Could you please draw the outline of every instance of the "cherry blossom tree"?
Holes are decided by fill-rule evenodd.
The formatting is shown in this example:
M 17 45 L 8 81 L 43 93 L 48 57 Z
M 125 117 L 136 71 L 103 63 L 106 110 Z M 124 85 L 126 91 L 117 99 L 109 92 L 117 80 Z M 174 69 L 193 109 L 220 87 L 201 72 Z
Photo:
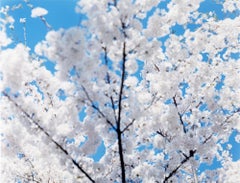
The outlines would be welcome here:
M 76 6 L 76 11 L 88 17 L 78 26 L 67 29 L 54 30 L 44 17 L 48 11 L 40 7 L 34 7 L 28 2 L 33 18 L 40 18 L 48 29 L 45 39 L 41 41 L 32 49 L 25 43 L 17 42 L 9 37 L 8 28 L 14 29 L 15 18 L 11 16 L 10 7 L 1 7 L 0 57 L 1 91 L 1 182 L 131 182 L 235 182 L 239 177 L 236 172 L 239 168 L 239 161 L 233 162 L 230 152 L 221 145 L 227 142 L 233 130 L 240 131 L 240 83 L 238 79 L 240 75 L 239 48 L 240 16 L 239 17 L 240 2 L 233 0 L 220 1 L 224 18 L 218 19 L 213 11 L 207 14 L 199 11 L 202 0 L 184 1 L 173 0 L 169 2 L 154 0 L 80 0 Z M 222 164 L 220 168 L 198 172 L 200 165 L 204 163 L 211 164 L 215 158 Z M 100 160 L 94 160 L 93 156 L 101 145 L 104 152 Z M 55 71 L 49 71 L 45 66 L 46 60 L 55 63 Z M 175 25 L 183 28 L 183 34 L 178 34 L 174 29 Z M 22 24 L 27 24 L 27 20 L 20 18 Z M 167 3 L 166 7 L 162 9 L 162 3 Z

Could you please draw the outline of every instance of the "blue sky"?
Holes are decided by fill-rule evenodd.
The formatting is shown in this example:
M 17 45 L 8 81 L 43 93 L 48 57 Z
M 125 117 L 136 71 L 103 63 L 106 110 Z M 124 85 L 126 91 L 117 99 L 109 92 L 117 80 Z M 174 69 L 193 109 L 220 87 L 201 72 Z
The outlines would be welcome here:
M 78 25 L 81 19 L 81 15 L 75 13 L 75 7 L 77 0 L 50 0 L 46 1 L 36 0 L 31 0 L 31 4 L 35 7 L 42 7 L 48 10 L 48 14 L 45 17 L 47 21 L 52 27 L 55 31 L 61 28 L 67 28 Z M 26 18 L 27 43 L 30 48 L 34 48 L 34 47 L 38 41 L 43 40 L 48 30 L 41 20 L 38 18 L 31 18 L 31 9 L 21 0 L 1 0 L 1 6 L 10 5 L 10 6 L 15 5 L 22 4 L 23 8 L 21 8 L 11 12 L 12 16 L 16 17 L 15 22 L 15 27 L 14 34 L 20 41 L 24 42 L 23 37 L 23 25 L 19 21 L 20 18 Z
M 9 33 L 20 42 L 24 42 L 23 24 L 19 22 L 19 18 L 26 18 L 27 45 L 33 50 L 37 42 L 43 40 L 48 30 L 47 28 L 39 18 L 31 18 L 31 11 L 29 7 L 21 0 L 1 0 L 1 6 L 8 5 L 12 6 L 17 4 L 22 3 L 23 7 L 12 12 L 11 11 L 11 15 L 15 17 L 15 28 L 13 31 L 9 29 Z M 75 13 L 75 5 L 78 0 L 31 0 L 31 4 L 35 7 L 39 6 L 44 8 L 48 10 L 48 13 L 45 17 L 47 21 L 52 27 L 55 31 L 61 28 L 68 28 L 74 26 L 78 26 L 80 22 L 84 17 L 81 15 Z M 235 15 L 228 13 L 227 15 L 222 12 L 222 5 L 218 4 L 213 0 L 207 0 L 200 4 L 199 12 L 207 13 L 211 11 L 215 11 L 217 19 L 221 19 L 225 16 L 233 17 Z M 230 152 L 232 155 L 234 161 L 239 160 L 240 158 L 240 144 L 236 142 L 234 138 L 239 132 L 234 131 L 230 137 L 229 142 L 233 146 Z M 105 149 L 102 143 L 96 154 L 92 155 L 97 162 L 104 153 Z M 219 162 L 215 161 L 212 165 L 208 165 L 204 164 L 200 166 L 200 172 L 206 169 L 213 169 L 219 166 Z M 172 27 L 177 35 L 181 35 L 184 31 L 182 26 L 175 25 L 177 26 Z M 47 67 L 53 72 L 54 70 L 54 65 L 50 65 L 52 64 L 48 62 Z M 168 1 L 167 2 L 159 4 L 165 9 Z M 146 26 L 148 17 L 143 21 L 143 25 Z M 194 29 L 196 25 L 188 25 Z M 226 148 L 226 144 L 223 144 L 223 147 Z M 149 12 L 149 16 L 153 13 Z

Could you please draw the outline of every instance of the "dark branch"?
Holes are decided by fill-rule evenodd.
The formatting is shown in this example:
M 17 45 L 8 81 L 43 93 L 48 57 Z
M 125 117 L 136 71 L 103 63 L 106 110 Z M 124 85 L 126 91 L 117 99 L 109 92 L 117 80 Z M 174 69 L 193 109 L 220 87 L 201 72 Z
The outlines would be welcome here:
M 181 115 L 178 111 L 178 114 L 181 124 L 183 128 L 184 133 L 188 132 L 187 131 L 183 121 L 182 114 Z
M 154 65 L 155 68 L 159 73 L 160 71 L 159 67 L 155 64 Z
M 123 48 L 123 58 L 122 71 L 122 75 L 120 89 L 119 96 L 118 111 L 117 128 L 118 141 L 119 153 L 120 162 L 121 166 L 122 178 L 122 183 L 126 183 L 125 170 L 125 166 L 123 154 L 122 141 L 121 133 L 122 135 L 121 128 L 121 120 L 122 102 L 122 98 L 124 85 L 125 75 L 125 69 L 126 55 L 125 50 L 126 44 L 124 41 Z
M 182 114 L 178 111 L 178 115 L 183 129 L 184 133 L 188 132 L 187 131 L 185 126 L 184 123 L 182 116 Z M 175 106 L 177 109 L 178 110 L 178 105 L 176 99 L 176 94 L 173 98 L 173 102 Z
M 117 129 L 116 128 L 112 123 L 100 109 L 95 105 L 94 104 L 93 100 L 91 99 L 87 91 L 86 92 L 86 88 L 82 85 L 82 88 L 87 98 L 90 102 L 91 103 L 91 107 L 97 111 L 106 121 L 116 132 Z
M 116 111 L 113 98 L 114 97 L 110 96 L 111 104 L 111 106 L 113 110 L 115 121 L 117 124 L 117 118 Z M 104 58 L 106 66 L 108 66 L 107 49 L 106 47 L 103 47 L 104 53 L 105 53 Z M 110 75 L 108 71 L 107 70 L 106 79 L 107 84 L 110 84 Z
M 157 99 L 157 93 L 158 92 L 154 93 L 151 101 L 149 105 L 145 108 L 144 109 L 144 110 L 148 110 L 155 102 L 160 101 L 158 100 L 162 97 L 158 97 Z
M 93 109 L 97 110 L 100 115 L 104 118 L 105 118 L 106 122 L 116 131 L 116 127 L 113 125 L 111 121 L 107 119 L 107 118 L 96 105 L 93 104 L 91 105 Z
M 203 142 L 202 144 L 205 144 L 212 138 L 213 134 L 213 133 L 207 137 Z
M 188 160 L 192 157 L 193 157 L 196 152 L 196 150 L 191 150 L 190 149 L 189 154 L 190 155 L 186 156 L 185 157 L 177 167 L 171 171 L 167 177 L 166 176 L 163 182 L 163 183 L 167 183 L 167 182 L 170 178 L 176 174 L 180 167 L 181 168 L 187 161 L 188 163 Z
M 119 151 L 119 156 L 121 168 L 121 173 L 122 183 L 126 183 L 126 178 L 125 165 L 123 153 L 122 141 L 121 120 L 122 104 L 122 100 L 123 94 L 124 84 L 126 72 L 126 65 L 125 67 L 126 61 L 126 43 L 124 40 L 122 51 L 122 70 L 121 81 L 119 94 L 118 105 L 118 111 L 117 128 L 118 145 Z M 122 27 L 124 36 L 126 39 L 125 26 L 124 21 L 123 23 L 122 21 Z
M 126 68 L 125 67 L 126 57 L 125 48 L 126 50 L 125 46 L 126 48 L 126 44 L 124 41 L 123 48 L 123 57 L 122 72 L 121 81 L 119 94 L 118 105 L 118 114 L 117 125 L 120 130 L 121 115 L 122 107 L 122 102 L 123 92 L 125 77 L 126 72 L 125 70 Z
M 135 119 L 133 119 L 132 122 L 127 125 L 121 132 L 121 133 L 125 133 L 123 132 L 126 131 L 132 124 L 133 126 L 133 124 L 135 121 Z
M 172 138 L 172 137 L 167 134 L 167 132 L 163 132 L 162 130 L 158 130 L 157 133 L 158 134 L 164 138 L 169 142 L 171 142 Z
M 61 150 L 61 152 L 65 154 L 79 170 L 92 182 L 94 183 L 95 182 L 87 172 L 80 166 L 79 165 L 69 154 L 67 150 L 55 140 L 52 137 L 37 121 L 33 119 L 29 113 L 28 113 L 19 105 L 5 92 L 3 92 L 3 95 L 7 97 L 9 101 L 13 103 L 16 108 L 20 110 L 29 121 L 30 122 L 36 126 L 42 133 L 46 135 L 49 140 L 59 149 Z

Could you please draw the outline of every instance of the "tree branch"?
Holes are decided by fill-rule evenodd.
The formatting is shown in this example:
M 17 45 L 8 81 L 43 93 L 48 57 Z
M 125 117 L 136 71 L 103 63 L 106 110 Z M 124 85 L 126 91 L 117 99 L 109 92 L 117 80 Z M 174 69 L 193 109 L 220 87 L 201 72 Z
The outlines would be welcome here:
M 182 114 L 178 111 L 178 115 L 183 129 L 184 133 L 187 133 L 187 131 L 183 121 Z M 174 105 L 176 108 L 178 110 L 178 105 L 176 101 L 176 94 L 173 98 L 173 101 Z
M 132 124 L 133 126 L 133 124 L 135 121 L 135 119 L 133 119 L 132 122 L 127 125 L 121 132 L 121 133 L 125 133 L 123 132 L 126 131 Z
M 177 167 L 171 171 L 167 177 L 166 176 L 163 182 L 163 183 L 167 183 L 167 182 L 172 176 L 176 174 L 179 168 L 181 168 L 181 166 L 182 166 L 192 157 L 193 157 L 196 152 L 196 150 L 191 150 L 190 149 L 189 154 L 190 155 L 186 156 L 185 157 Z
M 16 108 L 20 110 L 29 121 L 30 123 L 35 125 L 44 135 L 46 135 L 49 140 L 63 153 L 69 158 L 72 162 L 81 172 L 82 173 L 93 183 L 95 183 L 95 182 L 87 172 L 80 166 L 79 165 L 70 155 L 66 149 L 55 140 L 52 137 L 37 121 L 33 119 L 29 113 L 28 113 L 18 104 L 5 92 L 3 92 L 3 95 L 7 97 L 10 102 L 13 103 Z
M 122 140 L 121 121 L 122 104 L 122 100 L 123 92 L 126 70 L 125 72 L 126 52 L 126 43 L 124 40 L 123 46 L 123 50 L 122 57 L 123 55 L 122 71 L 121 82 L 119 94 L 118 105 L 118 111 L 117 128 L 118 143 L 119 151 L 119 155 L 121 167 L 122 183 L 126 183 L 125 168 L 125 166 L 123 154 Z
M 106 122 L 116 131 L 117 129 L 116 128 L 112 123 L 100 109 L 95 105 L 94 105 L 93 101 L 90 97 L 87 91 L 86 92 L 86 88 L 82 85 L 81 86 L 87 98 L 90 102 L 91 103 L 91 107 L 96 110 L 97 110 L 98 113 L 104 118 L 105 118 Z
M 157 133 L 158 134 L 164 138 L 169 142 L 171 142 L 172 138 L 171 136 L 169 137 L 168 133 L 161 130 L 158 130 Z
M 110 96 L 111 104 L 113 111 L 116 124 L 117 122 L 117 118 L 116 111 L 113 98 L 112 95 Z M 103 47 L 104 53 L 105 53 L 104 58 L 106 66 L 108 66 L 107 49 L 106 47 Z M 112 83 L 110 81 L 110 76 L 108 71 L 107 70 L 106 78 L 107 82 L 106 80 L 107 84 L 108 84 Z
M 121 173 L 122 183 L 126 183 L 126 178 L 125 165 L 123 153 L 122 140 L 121 122 L 122 103 L 123 92 L 126 72 L 126 65 L 125 67 L 126 61 L 126 43 L 124 40 L 122 50 L 122 70 L 121 81 L 119 94 L 118 105 L 118 111 L 117 128 L 118 146 L 119 150 L 119 154 L 121 169 Z M 124 38 L 126 38 L 126 34 L 125 29 L 126 28 L 124 23 L 122 20 L 122 31 L 123 29 Z
M 154 93 L 151 101 L 149 105 L 148 106 L 144 108 L 144 110 L 148 110 L 153 104 L 161 99 L 161 97 L 157 97 L 157 93 L 158 95 L 157 91 L 156 93 Z

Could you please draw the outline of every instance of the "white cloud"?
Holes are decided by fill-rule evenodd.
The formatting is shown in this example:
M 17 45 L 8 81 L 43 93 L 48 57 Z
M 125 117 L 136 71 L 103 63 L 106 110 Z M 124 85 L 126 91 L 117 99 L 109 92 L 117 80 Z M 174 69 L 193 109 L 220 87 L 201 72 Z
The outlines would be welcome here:
M 9 39 L 4 31 L 0 31 L 0 38 L 1 36 L 0 45 L 0 49 L 1 51 L 1 47 L 7 46 L 8 45 L 12 42 L 10 38 Z
M 49 13 L 48 12 L 46 9 L 39 7 L 35 7 L 37 8 L 32 9 L 31 16 L 33 18 L 43 16 Z

